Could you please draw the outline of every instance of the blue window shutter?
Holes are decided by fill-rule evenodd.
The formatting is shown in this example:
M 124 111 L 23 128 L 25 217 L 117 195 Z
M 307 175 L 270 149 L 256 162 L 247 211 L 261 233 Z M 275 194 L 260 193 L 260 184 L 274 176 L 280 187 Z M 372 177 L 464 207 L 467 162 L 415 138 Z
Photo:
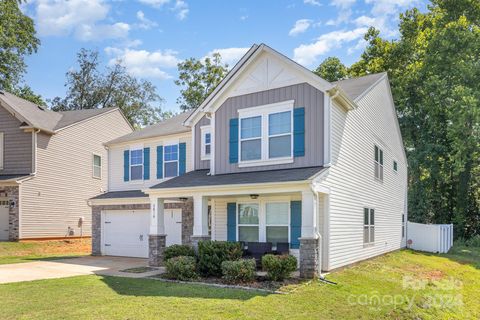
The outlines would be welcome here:
M 179 175 L 181 175 L 185 174 L 186 170 L 186 143 L 179 143 Z
M 297 249 L 300 247 L 300 243 L 299 239 L 301 236 L 301 201 L 291 201 L 290 205 L 291 209 L 290 230 L 290 247 L 293 249 Z
M 129 164 L 130 156 L 129 150 L 124 150 L 124 180 L 125 182 L 129 181 L 129 172 L 130 168 Z
M 238 138 L 239 130 L 239 119 L 237 118 L 231 118 L 230 121 L 229 126 L 230 124 L 229 133 L 229 162 L 233 164 L 234 163 L 238 163 L 238 146 L 239 136 Z
M 236 203 L 227 203 L 227 241 L 235 242 L 236 240 Z
M 305 155 L 305 108 L 301 108 L 294 108 L 294 115 L 293 113 L 294 121 L 294 127 L 293 131 L 294 135 L 294 157 L 300 157 Z
M 150 148 L 148 147 L 143 149 L 144 167 L 144 171 L 143 176 L 144 180 L 149 180 L 150 178 Z
M 157 146 L 157 162 L 156 160 L 157 167 L 156 171 L 157 179 L 163 179 L 163 146 Z

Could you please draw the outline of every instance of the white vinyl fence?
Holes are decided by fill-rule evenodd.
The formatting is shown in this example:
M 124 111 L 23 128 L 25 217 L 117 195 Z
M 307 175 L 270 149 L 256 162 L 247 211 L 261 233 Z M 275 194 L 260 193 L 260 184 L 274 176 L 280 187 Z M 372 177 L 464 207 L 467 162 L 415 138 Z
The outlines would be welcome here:
M 447 253 L 453 245 L 453 224 L 424 224 L 409 222 L 407 224 L 407 245 L 410 249 L 435 253 Z

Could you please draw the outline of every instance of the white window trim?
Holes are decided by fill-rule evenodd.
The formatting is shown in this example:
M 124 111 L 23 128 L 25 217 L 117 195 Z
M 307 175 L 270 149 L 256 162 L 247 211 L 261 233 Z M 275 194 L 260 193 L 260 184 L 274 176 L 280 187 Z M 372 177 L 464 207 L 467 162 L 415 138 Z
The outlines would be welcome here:
M 179 175 L 179 144 L 178 142 L 176 143 L 170 143 L 163 146 L 163 178 L 168 179 L 176 177 L 180 176 Z M 165 148 L 169 146 L 174 146 L 176 145 L 177 147 L 177 160 L 165 160 L 166 155 Z M 172 162 L 177 162 L 177 171 L 175 176 L 171 176 L 167 177 L 166 174 L 166 164 L 169 163 L 174 163 Z
M 363 225 L 363 233 L 365 227 L 368 227 L 368 237 L 369 241 L 365 242 L 364 234 L 362 234 L 364 247 L 371 246 L 375 244 L 375 237 L 376 239 L 375 233 L 376 227 L 375 223 L 376 219 L 376 209 L 372 207 L 363 207 L 362 213 Z M 368 208 L 368 220 L 369 224 L 365 224 L 364 217 L 364 210 Z M 374 240 L 372 241 L 371 242 L 370 235 L 370 229 L 373 228 L 374 236 Z M 374 222 L 372 225 L 371 222 L 371 210 L 374 210 Z
M 239 238 L 239 227 L 244 226 L 258 226 L 259 230 L 259 242 L 266 242 L 266 226 L 288 226 L 288 243 L 292 242 L 290 238 L 291 230 L 291 209 L 290 205 L 291 199 L 289 198 L 278 198 L 280 199 L 275 199 L 249 200 L 247 199 L 236 202 L 236 241 L 240 241 Z M 266 224 L 266 203 L 288 203 L 288 221 L 287 225 L 281 224 Z M 259 221 L 258 225 L 248 224 L 239 224 L 239 204 L 257 204 L 259 208 Z
M 238 167 L 250 167 L 262 165 L 272 165 L 290 163 L 294 163 L 293 150 L 293 114 L 294 100 L 288 100 L 288 101 L 241 109 L 238 110 L 239 117 L 238 134 L 238 156 L 239 158 Z M 286 112 L 291 111 L 291 129 L 290 133 L 291 139 L 291 151 L 290 156 L 278 158 L 269 158 L 269 140 L 270 136 L 268 131 L 269 115 L 275 113 Z M 241 139 L 241 120 L 245 118 L 256 117 L 261 116 L 261 133 L 260 137 Z M 260 138 L 261 142 L 261 159 L 244 161 L 241 160 L 241 141 L 255 140 Z M 272 135 L 272 137 L 286 135 L 288 134 L 280 134 L 278 135 Z
M 383 153 L 383 164 L 385 161 L 385 153 L 383 149 L 377 144 L 375 144 L 374 147 L 374 176 L 375 180 L 380 181 L 378 182 L 383 182 L 384 174 L 384 163 L 383 165 L 380 161 L 380 154 Z M 376 161 L 375 158 L 376 154 L 375 153 L 375 147 L 377 147 L 379 151 L 379 161 Z M 375 174 L 375 168 L 378 164 L 379 170 L 379 177 L 376 177 Z
M 144 181 L 144 151 L 143 153 L 144 146 L 142 145 L 136 145 L 134 146 L 130 146 L 129 155 L 130 159 L 129 160 L 129 177 L 130 177 L 129 181 L 133 183 L 136 183 Z M 141 169 L 142 174 L 141 175 L 141 179 L 133 179 L 132 176 L 132 172 L 131 170 L 133 166 L 139 166 L 141 165 L 132 165 L 132 151 L 136 151 L 137 150 L 141 150 L 142 158 L 142 165 L 141 163 L 142 171 Z
M 0 132 L 0 170 L 3 170 L 4 168 L 4 144 L 5 146 L 4 139 L 4 133 L 2 132 Z
M 211 159 L 212 147 L 212 139 L 211 128 L 208 124 L 207 126 L 202 126 L 200 127 L 201 133 L 201 160 L 209 160 Z M 210 144 L 209 142 L 210 148 L 210 154 L 207 155 L 205 151 L 206 146 L 205 137 L 208 132 L 210 135 Z
M 103 176 L 103 172 L 102 174 L 103 168 L 103 164 L 102 162 L 103 160 L 101 155 L 96 153 L 92 153 L 92 176 L 93 178 L 101 180 Z M 95 156 L 98 156 L 100 159 L 100 167 L 99 165 L 100 171 L 100 176 L 95 176 L 95 168 L 99 166 L 96 166 L 95 163 Z

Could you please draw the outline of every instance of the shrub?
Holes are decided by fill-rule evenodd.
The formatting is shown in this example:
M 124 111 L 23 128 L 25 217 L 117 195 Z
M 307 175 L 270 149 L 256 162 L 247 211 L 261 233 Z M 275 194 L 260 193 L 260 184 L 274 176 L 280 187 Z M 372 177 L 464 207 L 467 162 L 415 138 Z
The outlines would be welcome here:
M 174 257 L 183 256 L 188 256 L 195 257 L 195 252 L 193 248 L 187 245 L 181 245 L 175 244 L 165 248 L 164 255 L 164 261 L 168 261 L 170 259 Z
M 476 235 L 465 241 L 466 245 L 470 247 L 480 247 L 480 235 Z
M 224 280 L 229 283 L 244 283 L 251 282 L 255 279 L 256 273 L 256 264 L 255 259 L 240 259 L 242 260 L 230 261 L 223 261 L 221 265 L 223 277 Z
M 262 257 L 262 266 L 263 270 L 267 272 L 267 278 L 274 281 L 281 281 L 286 278 L 290 277 L 291 273 L 295 271 L 297 267 L 297 261 L 295 257 L 290 255 L 276 255 L 268 254 Z
M 231 261 L 240 259 L 242 256 L 242 248 L 240 243 L 234 242 L 210 241 L 201 241 L 198 245 L 198 266 L 201 273 L 206 276 L 215 276 L 219 277 L 222 276 L 222 270 L 221 266 L 223 261 Z
M 177 256 L 179 257 L 174 257 L 166 261 L 165 265 L 166 267 L 166 274 L 168 278 L 180 280 L 185 281 L 196 279 L 198 276 L 196 272 L 196 261 L 194 257 L 188 256 Z

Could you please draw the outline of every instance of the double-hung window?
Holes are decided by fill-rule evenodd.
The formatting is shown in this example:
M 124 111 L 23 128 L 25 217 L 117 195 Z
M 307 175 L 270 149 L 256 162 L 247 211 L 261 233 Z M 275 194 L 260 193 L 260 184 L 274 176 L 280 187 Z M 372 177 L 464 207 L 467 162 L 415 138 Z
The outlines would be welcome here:
M 143 149 L 136 149 L 134 150 L 130 150 L 130 174 L 131 180 L 142 180 L 143 178 Z
M 255 117 L 242 118 L 240 123 L 241 123 L 240 133 L 241 141 L 240 145 L 241 157 L 241 161 L 261 160 L 262 156 L 262 116 L 253 116 Z
M 375 151 L 374 159 L 374 163 L 375 167 L 374 172 L 375 174 L 375 178 L 381 181 L 383 181 L 383 150 L 381 149 L 376 145 L 375 144 L 374 153 Z
M 210 126 L 204 126 L 202 127 L 201 128 L 201 158 L 202 160 L 206 160 L 210 159 L 211 151 L 211 131 Z
M 101 179 L 102 169 L 102 165 L 101 156 L 96 154 L 93 154 L 93 177 L 96 178 Z
M 165 178 L 178 176 L 178 145 L 168 145 L 164 147 L 164 166 Z
M 252 203 L 250 204 L 238 204 L 238 240 L 246 242 L 259 242 L 259 205 L 256 203 Z
M 364 240 L 364 244 L 373 244 L 375 240 L 375 210 L 371 208 L 364 208 L 364 231 L 363 236 Z
M 293 162 L 293 153 L 292 149 L 293 141 L 293 100 L 264 106 L 248 108 L 239 110 L 240 122 L 239 120 L 240 144 L 239 148 L 240 158 L 239 166 L 276 164 Z
M 263 201 L 243 203 L 238 203 L 237 209 L 238 241 L 251 242 L 271 242 L 274 247 L 279 243 L 289 243 L 290 221 L 290 201 L 276 201 Z
M 266 242 L 272 242 L 275 247 L 277 243 L 289 243 L 289 202 L 271 202 L 266 204 Z

